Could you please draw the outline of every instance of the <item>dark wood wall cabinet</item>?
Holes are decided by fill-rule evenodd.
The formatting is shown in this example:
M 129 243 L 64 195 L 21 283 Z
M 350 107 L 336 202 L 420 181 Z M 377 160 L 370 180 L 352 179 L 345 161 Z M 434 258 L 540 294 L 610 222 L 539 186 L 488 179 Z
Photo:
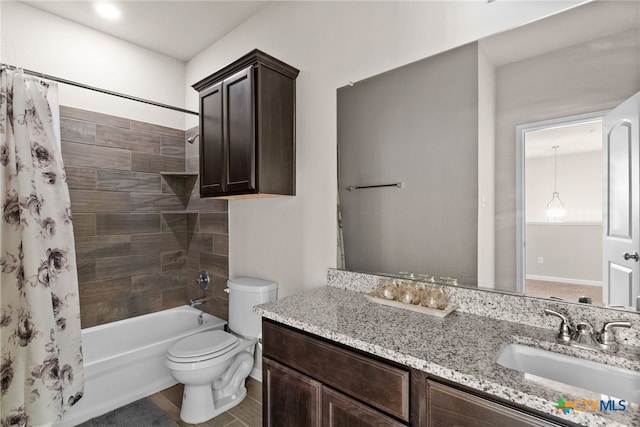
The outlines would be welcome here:
M 555 426 L 564 425 L 539 414 L 509 404 L 419 371 L 369 355 L 263 318 L 263 427 L 394 427 L 507 426 Z
M 199 93 L 200 191 L 201 197 L 216 197 L 233 198 L 278 195 L 295 195 L 295 82 L 298 70 L 258 50 L 255 50 L 192 86 Z

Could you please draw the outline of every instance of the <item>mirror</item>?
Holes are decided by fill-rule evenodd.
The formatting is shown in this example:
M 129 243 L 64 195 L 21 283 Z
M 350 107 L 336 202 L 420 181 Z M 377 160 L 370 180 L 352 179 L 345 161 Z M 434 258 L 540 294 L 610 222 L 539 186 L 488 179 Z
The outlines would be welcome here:
M 523 163 L 527 133 L 536 125 L 589 114 L 603 115 L 640 90 L 640 5 L 636 2 L 593 2 L 422 60 L 338 89 L 339 237 L 339 268 L 423 280 L 434 276 L 434 281 L 493 290 L 564 298 L 575 303 L 581 294 L 580 279 L 556 276 L 533 267 L 572 263 L 571 257 L 526 251 L 524 201 L 524 168 L 518 169 L 517 162 Z M 575 294 L 527 292 L 527 277 L 559 279 L 578 286 Z M 527 257 L 543 262 L 527 267 Z M 555 226 L 569 227 L 570 217 Z M 597 281 L 590 277 L 588 285 L 603 286 Z M 602 220 L 582 220 L 602 226 Z M 553 188 L 545 189 L 550 200 Z

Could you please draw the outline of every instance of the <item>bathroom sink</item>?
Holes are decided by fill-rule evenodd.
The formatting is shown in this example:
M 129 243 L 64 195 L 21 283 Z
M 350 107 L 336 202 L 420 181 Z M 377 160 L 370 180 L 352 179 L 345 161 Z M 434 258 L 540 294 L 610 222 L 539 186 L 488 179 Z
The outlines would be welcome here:
M 573 357 L 519 344 L 509 344 L 502 352 L 497 360 L 497 364 L 522 372 L 610 396 L 610 398 L 623 399 L 629 402 L 640 403 L 640 372 Z

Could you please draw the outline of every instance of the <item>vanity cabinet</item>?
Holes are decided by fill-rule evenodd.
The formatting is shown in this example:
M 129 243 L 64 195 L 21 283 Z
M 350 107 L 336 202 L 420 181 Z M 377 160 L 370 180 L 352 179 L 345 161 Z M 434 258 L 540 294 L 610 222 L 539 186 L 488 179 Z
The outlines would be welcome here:
M 267 320 L 263 322 L 263 426 L 285 426 L 378 426 L 397 427 L 409 425 L 409 370 L 379 361 Z
M 200 197 L 219 197 L 230 198 L 278 195 L 295 195 L 295 80 L 300 71 L 258 50 L 254 50 L 228 66 L 193 85 L 199 93 Z
M 536 427 L 566 425 L 530 411 L 501 402 L 484 394 L 407 367 L 383 360 L 267 319 L 263 319 L 263 426 L 268 427 L 403 427 L 445 427 L 458 426 L 481 427 L 507 426 L 511 427 L 532 426 Z

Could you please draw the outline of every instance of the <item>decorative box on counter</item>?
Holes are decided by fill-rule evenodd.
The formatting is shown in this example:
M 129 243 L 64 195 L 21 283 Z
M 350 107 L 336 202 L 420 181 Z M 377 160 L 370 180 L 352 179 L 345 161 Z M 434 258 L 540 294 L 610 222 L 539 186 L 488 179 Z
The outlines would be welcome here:
M 383 282 L 376 290 L 364 295 L 366 299 L 374 303 L 380 304 L 427 314 L 439 317 L 445 317 L 455 310 L 458 305 L 447 300 L 445 289 L 441 286 L 422 284 L 393 279 Z

